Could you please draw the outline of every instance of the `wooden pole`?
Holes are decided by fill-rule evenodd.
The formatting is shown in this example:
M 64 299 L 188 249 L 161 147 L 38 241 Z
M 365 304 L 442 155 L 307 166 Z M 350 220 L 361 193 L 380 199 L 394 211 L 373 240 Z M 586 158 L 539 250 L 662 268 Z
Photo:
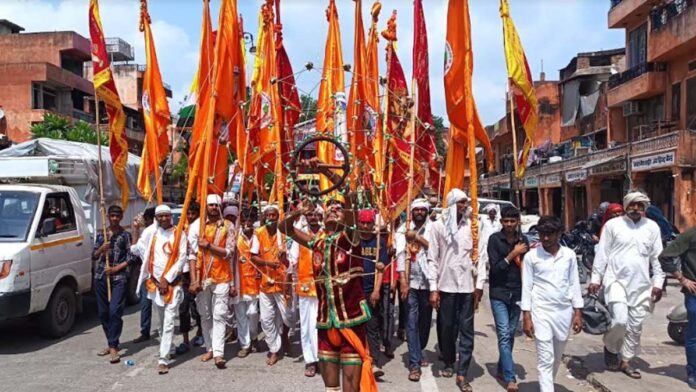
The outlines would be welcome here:
M 416 81 L 414 77 L 411 84 L 412 98 L 411 106 L 409 109 L 410 148 L 409 165 L 409 171 L 407 197 L 407 216 L 405 228 L 407 232 L 410 228 L 412 218 L 412 214 L 410 206 L 413 200 L 414 174 L 415 144 L 416 139 L 415 139 L 417 116 L 417 105 L 418 103 Z M 405 264 L 405 278 L 407 283 L 410 283 L 410 271 L 411 267 L 410 262 L 410 257 L 407 257 Z
M 98 158 L 98 169 L 99 191 L 99 207 L 102 223 L 102 227 L 104 243 L 111 240 L 107 234 L 106 216 L 103 186 L 103 175 L 102 146 L 100 124 L 100 119 L 99 100 L 95 91 L 95 117 L 96 115 L 95 123 L 97 136 Z M 111 301 L 111 290 L 110 277 L 106 274 L 107 296 L 108 303 Z M 107 252 L 105 256 L 105 268 L 110 268 L 110 262 L 109 253 Z
M 514 191 L 517 207 L 521 209 L 521 204 L 519 190 L 517 186 L 513 186 L 518 182 L 513 180 L 517 178 L 518 168 L 518 158 L 517 137 L 515 116 L 514 103 L 514 95 L 511 84 L 509 84 L 509 100 L 510 106 L 511 128 L 513 144 L 513 159 L 514 175 L 511 180 L 510 188 Z

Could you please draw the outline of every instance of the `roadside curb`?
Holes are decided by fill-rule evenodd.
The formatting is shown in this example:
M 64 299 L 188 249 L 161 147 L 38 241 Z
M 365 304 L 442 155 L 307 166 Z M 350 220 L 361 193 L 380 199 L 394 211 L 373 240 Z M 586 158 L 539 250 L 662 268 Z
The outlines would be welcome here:
M 600 392 L 612 392 L 596 375 L 594 372 L 589 372 L 582 359 L 576 356 L 564 355 L 562 360 L 566 367 L 574 377 L 586 381 Z

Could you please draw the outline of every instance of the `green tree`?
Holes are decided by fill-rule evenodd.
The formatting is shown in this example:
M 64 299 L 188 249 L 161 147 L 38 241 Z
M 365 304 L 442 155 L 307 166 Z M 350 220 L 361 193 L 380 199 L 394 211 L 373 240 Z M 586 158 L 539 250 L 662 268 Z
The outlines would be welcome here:
M 88 123 L 81 120 L 73 123 L 65 117 L 51 114 L 46 114 L 42 122 L 36 124 L 31 127 L 31 131 L 33 138 L 46 138 L 63 140 L 93 144 L 97 144 L 97 134 L 95 129 Z M 102 145 L 108 145 L 109 141 L 106 132 L 102 132 Z
M 302 122 L 316 118 L 317 108 L 317 100 L 311 96 L 307 94 L 302 94 L 300 98 L 301 104 L 301 109 L 302 111 L 299 118 L 299 121 Z
M 444 140 L 448 135 L 447 130 L 444 125 L 444 119 L 439 116 L 433 116 L 433 125 L 435 129 L 435 135 L 436 147 L 438 155 L 444 158 L 446 157 L 447 148 Z

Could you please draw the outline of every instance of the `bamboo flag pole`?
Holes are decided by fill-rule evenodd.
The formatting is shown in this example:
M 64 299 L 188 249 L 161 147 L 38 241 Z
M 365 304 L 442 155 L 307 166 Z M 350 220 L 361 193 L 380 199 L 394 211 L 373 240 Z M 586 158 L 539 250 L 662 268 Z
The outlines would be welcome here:
M 518 167 L 518 158 L 517 137 L 514 104 L 514 96 L 512 84 L 509 83 L 509 98 L 510 106 L 511 128 L 513 144 L 513 160 L 514 176 L 512 176 L 511 181 L 510 188 L 514 191 L 516 203 L 518 207 L 521 207 L 519 191 L 516 186 L 514 188 L 512 183 L 516 177 L 517 179 Z
M 100 119 L 99 100 L 95 91 L 95 114 L 96 118 L 95 123 L 97 136 L 98 158 L 98 169 L 99 191 L 99 208 L 101 217 L 104 242 L 110 241 L 107 234 L 106 216 L 103 186 L 102 150 L 102 146 L 100 124 Z M 111 278 L 106 274 L 107 296 L 108 302 L 111 302 Z M 105 256 L 105 268 L 110 268 L 110 263 L 109 252 L 107 252 Z
M 415 144 L 415 139 L 417 116 L 417 107 L 418 103 L 416 81 L 414 77 L 411 84 L 412 98 L 411 106 L 409 109 L 410 148 L 409 171 L 407 197 L 407 216 L 405 230 L 407 231 L 411 228 L 412 214 L 410 206 L 413 200 L 414 174 Z M 405 275 L 406 282 L 410 283 L 410 271 L 411 267 L 410 262 L 410 257 L 407 257 L 405 264 Z

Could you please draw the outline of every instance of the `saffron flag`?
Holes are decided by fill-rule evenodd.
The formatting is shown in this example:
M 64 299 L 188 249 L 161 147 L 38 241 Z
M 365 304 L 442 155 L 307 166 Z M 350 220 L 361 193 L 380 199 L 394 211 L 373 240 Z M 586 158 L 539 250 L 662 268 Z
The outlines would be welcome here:
M 400 62 L 396 52 L 396 10 L 392 14 L 387 24 L 387 29 L 380 34 L 388 41 L 387 48 L 387 85 L 386 128 L 385 134 L 387 163 L 386 167 L 387 195 L 386 199 L 389 212 L 389 217 L 392 221 L 406 209 L 408 202 L 408 193 L 410 161 L 410 140 L 406 132 L 410 102 L 408 94 L 407 82 Z M 422 176 L 414 177 L 414 186 L 419 190 L 422 186 Z
M 461 146 L 466 144 L 468 154 L 469 172 L 469 189 L 473 211 L 471 219 L 472 241 L 472 260 L 475 265 L 478 260 L 478 217 L 477 172 L 475 148 L 477 135 L 486 133 L 481 124 L 475 105 L 472 86 L 473 70 L 473 54 L 471 42 L 471 29 L 468 0 L 450 0 L 448 7 L 444 77 L 446 106 L 452 127 L 451 142 L 449 143 L 446 168 L 451 170 L 446 172 L 445 195 L 453 188 L 463 187 L 464 174 L 462 169 L 452 170 L 466 161 Z
M 516 89 L 511 89 L 511 93 L 514 94 L 514 101 L 517 113 L 523 125 L 526 137 L 522 151 L 521 157 L 515 157 L 518 161 L 516 177 L 522 177 L 525 171 L 529 152 L 532 146 L 538 121 L 537 100 L 531 73 L 520 39 L 509 13 L 509 5 L 507 0 L 500 0 L 500 14 L 503 21 L 504 47 L 509 80 Z
M 204 131 L 208 109 L 206 106 L 209 96 L 210 83 L 212 78 L 212 69 L 215 38 L 212 29 L 209 5 L 209 0 L 203 0 L 203 15 L 201 33 L 199 61 L 198 68 L 192 88 L 191 96 L 196 98 L 194 102 L 196 111 L 189 144 L 189 171 L 191 170 L 195 161 L 195 154 L 198 149 L 201 142 L 201 135 Z
M 151 200 L 152 196 L 151 181 L 150 176 L 154 173 L 156 188 L 157 203 L 162 204 L 162 185 L 160 169 L 160 164 L 166 159 L 169 152 L 169 141 L 167 129 L 171 122 L 171 118 L 165 90 L 159 68 L 150 25 L 151 21 L 147 8 L 147 4 L 144 0 L 141 4 L 141 29 L 144 33 L 145 39 L 146 67 L 143 78 L 143 87 L 142 102 L 146 135 L 138 177 L 138 190 L 146 200 Z
M 415 124 L 415 155 L 417 167 L 413 174 L 423 176 L 420 166 L 421 162 L 427 164 L 429 182 L 430 186 L 436 185 L 440 175 L 435 139 L 435 129 L 433 123 L 433 117 L 431 109 L 429 79 L 429 65 L 427 32 L 423 9 L 422 0 L 414 0 L 414 35 L 413 58 L 413 78 L 416 83 L 416 92 L 412 92 L 417 98 L 417 120 Z
M 380 111 L 379 72 L 379 56 L 378 52 L 379 34 L 377 30 L 378 17 L 381 10 L 381 3 L 377 0 L 371 6 L 371 23 L 368 36 L 366 60 L 367 64 L 366 90 L 367 102 L 367 111 L 372 110 L 370 114 L 372 125 L 372 129 L 374 129 L 373 144 L 373 154 L 374 158 L 373 175 L 373 181 L 378 189 L 383 189 L 384 179 L 385 154 L 383 128 L 380 122 L 381 115 Z M 383 198 L 382 191 L 378 191 L 378 197 Z
M 280 126 L 282 122 L 280 93 L 274 81 L 277 74 L 276 46 L 274 40 L 274 23 L 273 0 L 266 0 L 262 6 L 260 14 L 261 22 L 261 33 L 256 56 L 257 60 L 255 66 L 251 106 L 249 114 L 249 125 L 254 151 L 254 163 L 261 167 L 257 176 L 258 188 L 263 193 L 266 178 L 270 173 L 273 177 L 273 187 L 268 197 L 269 202 L 277 202 L 282 206 L 285 183 L 283 172 L 281 155 L 282 151 Z
M 319 89 L 319 95 L 317 103 L 316 130 L 320 133 L 332 133 L 340 140 L 346 143 L 345 134 L 345 115 L 346 111 L 345 84 L 339 21 L 335 0 L 330 0 L 326 13 L 329 26 L 325 47 L 325 51 L 321 83 Z M 335 163 L 337 158 L 334 146 L 325 142 L 318 142 L 317 147 L 317 155 L 321 161 L 330 164 Z M 328 179 L 320 175 L 320 189 L 324 190 L 330 187 Z
M 89 22 L 90 36 L 92 43 L 91 48 L 93 64 L 93 82 L 96 96 L 104 102 L 109 120 L 109 148 L 116 180 L 119 185 L 121 194 L 121 205 L 124 211 L 127 207 L 129 198 L 129 188 L 125 172 L 128 155 L 128 144 L 125 129 L 125 114 L 115 84 L 110 67 L 109 58 L 106 51 L 103 29 L 101 24 L 97 0 L 90 0 L 89 7 Z

